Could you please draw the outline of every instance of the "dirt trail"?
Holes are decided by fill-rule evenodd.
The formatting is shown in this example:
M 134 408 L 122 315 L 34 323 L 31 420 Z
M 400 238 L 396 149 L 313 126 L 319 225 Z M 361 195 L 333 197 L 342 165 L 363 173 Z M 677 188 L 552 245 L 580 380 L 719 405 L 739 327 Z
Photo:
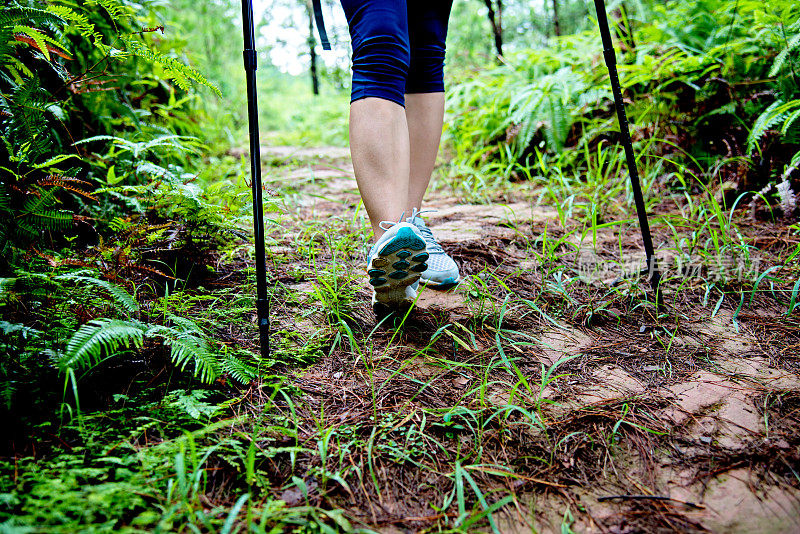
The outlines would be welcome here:
M 640 308 L 627 309 L 623 298 L 603 307 L 592 287 L 579 288 L 567 298 L 549 294 L 543 302 L 535 299 L 554 283 L 531 252 L 543 230 L 566 235 L 556 224 L 555 210 L 547 206 L 534 207 L 522 195 L 489 205 L 463 205 L 442 187 L 428 198 L 429 226 L 461 265 L 464 274 L 477 277 L 450 292 L 422 291 L 413 319 L 372 375 L 379 393 L 370 400 L 362 358 L 342 345 L 297 376 L 310 407 L 324 405 L 326 416 L 337 429 L 370 416 L 377 401 L 384 411 L 401 410 L 413 421 L 423 413 L 459 404 L 503 407 L 522 400 L 510 393 L 516 378 L 496 367 L 497 378 L 478 401 L 470 391 L 481 382 L 474 373 L 442 366 L 436 355 L 463 362 L 498 361 L 498 343 L 534 385 L 541 381 L 541 370 L 568 356 L 557 372 L 567 375 L 533 390 L 536 402 L 546 402 L 548 432 L 566 437 L 552 447 L 552 465 L 533 473 L 533 460 L 507 462 L 523 478 L 494 480 L 487 475 L 479 481 L 514 492 L 516 505 L 496 517 L 499 531 L 560 531 L 564 523 L 577 532 L 708 531 L 719 532 L 800 532 L 800 378 L 796 351 L 800 345 L 797 322 L 768 307 L 749 314 L 722 307 L 712 320 L 710 311 L 668 287 L 674 318 L 661 324 Z M 264 156 L 273 165 L 264 173 L 276 183 L 294 182 L 282 223 L 288 232 L 274 249 L 273 265 L 290 298 L 279 304 L 276 314 L 310 337 L 330 327 L 319 314 L 303 313 L 314 306 L 314 278 L 290 275 L 295 244 L 313 223 L 326 232 L 364 230 L 363 215 L 353 218 L 359 199 L 346 149 L 294 149 L 290 147 L 265 147 Z M 391 464 L 377 478 L 399 476 L 397 488 L 388 483 L 378 496 L 363 486 L 335 502 L 374 528 L 389 532 L 431 529 L 437 513 L 426 504 L 444 491 L 438 485 L 452 469 L 440 465 L 427 475 Z M 393 332 L 370 333 L 374 325 L 359 247 L 337 259 L 355 274 L 352 316 L 362 330 L 355 335 L 385 349 Z M 503 283 L 520 299 L 552 304 L 548 310 L 566 309 L 561 315 L 509 309 L 504 326 L 511 334 L 496 329 L 504 295 Z M 514 441 L 513 431 L 501 439 L 497 455 L 542 454 Z M 429 347 L 432 334 L 446 324 L 461 325 Z M 331 262 L 331 251 L 319 249 L 320 266 Z M 582 303 L 595 302 L 599 311 L 587 315 Z M 616 246 L 616 234 L 605 231 L 603 239 Z M 524 477 L 544 478 L 544 483 L 527 483 Z

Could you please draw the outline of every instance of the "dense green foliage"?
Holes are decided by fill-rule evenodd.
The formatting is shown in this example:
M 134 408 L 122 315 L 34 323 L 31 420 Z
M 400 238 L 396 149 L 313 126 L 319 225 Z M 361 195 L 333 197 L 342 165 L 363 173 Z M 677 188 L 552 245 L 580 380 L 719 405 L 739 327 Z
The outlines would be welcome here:
M 290 329 L 278 332 L 273 362 L 258 357 L 253 322 L 248 167 L 238 148 L 244 145 L 245 103 L 236 1 L 14 0 L 0 8 L 0 416 L 8 424 L 0 456 L 0 532 L 234 531 L 245 520 L 252 532 L 353 530 L 344 513 L 310 497 L 309 484 L 347 486 L 356 472 L 360 482 L 377 476 L 362 466 L 327 471 L 327 444 L 340 439 L 403 461 L 392 434 L 401 423 L 375 410 L 371 436 L 354 422 L 345 437 L 308 429 L 301 444 L 294 385 L 288 385 L 286 364 L 305 364 L 346 345 L 363 360 L 374 357 L 355 340 L 357 274 L 337 264 L 362 245 L 361 229 L 334 239 L 326 226 L 312 222 L 292 246 L 314 266 L 310 274 L 292 266 L 295 282 L 309 281 L 313 313 L 321 309 L 324 325 L 314 336 Z M 800 150 L 800 4 L 793 0 L 610 1 L 621 78 L 646 191 L 656 184 L 680 200 L 684 219 L 663 221 L 676 237 L 665 249 L 707 264 L 727 253 L 752 267 L 756 248 L 735 228 L 732 209 L 757 195 L 788 221 L 792 221 Z M 451 24 L 443 183 L 465 202 L 481 202 L 521 181 L 536 186 L 536 201 L 552 203 L 564 228 L 571 221 L 596 240 L 598 228 L 629 223 L 632 204 L 599 37 L 585 2 L 561 1 L 561 37 L 554 36 L 548 12 L 536 13 L 527 1 L 505 2 L 505 58 L 496 59 L 481 1 L 456 1 Z M 311 96 L 308 81 L 278 72 L 265 52 L 260 58 L 261 116 L 264 139 L 276 145 L 347 145 L 347 66 L 324 67 L 322 96 Z M 504 496 L 490 505 L 458 459 L 449 469 L 455 485 L 449 501 L 459 514 L 442 511 L 446 524 L 466 531 L 510 500 Z M 798 306 L 799 280 L 790 292 L 766 274 L 730 291 L 731 277 L 708 285 L 705 298 L 736 298 L 740 308 L 763 280 L 790 316 Z M 491 305 L 500 355 L 511 370 L 500 340 L 506 303 L 489 305 L 488 276 L 467 279 L 480 321 Z M 548 292 L 572 303 L 561 272 L 548 272 Z M 428 347 L 447 334 L 460 346 L 475 345 L 475 335 L 438 328 Z M 280 460 L 292 467 L 290 478 L 275 481 L 265 468 Z M 609 305 L 606 301 L 578 305 L 588 323 Z M 315 458 L 307 474 L 294 475 L 295 460 L 304 453 Z M 427 436 L 411 437 L 411 425 L 404 439 L 418 455 Z M 544 265 L 562 244 L 539 243 Z M 239 407 L 246 392 L 259 398 L 258 411 Z M 350 230 L 364 213 L 331 224 Z M 278 211 L 279 197 L 267 191 L 267 211 Z M 542 392 L 560 361 L 542 375 Z M 291 197 L 293 184 L 281 184 L 281 195 Z M 472 487 L 476 497 L 473 512 L 466 508 Z M 445 434 L 463 426 L 444 420 Z M 284 487 L 298 498 L 276 498 Z
M 86 455 L 104 459 L 75 467 L 76 449 L 62 457 L 56 454 L 42 471 L 32 458 L 21 477 L 3 478 L 1 516 L 5 530 L 17 525 L 50 523 L 69 533 L 88 528 L 117 532 L 121 519 L 135 529 L 171 524 L 169 505 L 155 517 L 148 504 L 164 489 L 167 503 L 177 498 L 159 481 L 164 469 L 150 469 L 128 451 L 119 451 L 117 474 L 106 475 L 100 467 L 113 459 L 107 447 L 140 428 L 150 429 L 162 410 L 173 437 L 219 410 L 203 401 L 208 392 L 176 390 L 165 397 L 158 374 L 186 370 L 173 379 L 172 389 L 195 378 L 209 384 L 222 375 L 246 383 L 260 374 L 258 360 L 246 349 L 218 344 L 210 335 L 220 320 L 249 327 L 237 314 L 250 303 L 245 293 L 213 297 L 221 306 L 185 293 L 188 284 L 202 283 L 214 251 L 239 243 L 241 217 L 249 206 L 247 186 L 237 159 L 209 155 L 208 145 L 229 146 L 240 138 L 243 105 L 241 77 L 230 75 L 231 59 L 215 55 L 218 42 L 240 47 L 223 37 L 237 30 L 223 4 L 211 3 L 200 13 L 183 8 L 183 19 L 165 17 L 169 6 L 113 0 L 9 2 L 0 11 L 0 221 L 0 342 L 4 431 L 3 450 L 20 447 L 48 451 L 53 421 L 62 438 L 83 443 Z M 218 33 L 195 53 L 185 40 L 202 37 L 211 18 Z M 122 383 L 145 392 L 127 408 Z M 103 412 L 98 420 L 91 414 L 112 399 L 122 409 Z M 153 453 L 154 466 L 174 460 L 175 452 Z M 215 84 L 186 62 L 191 59 L 214 77 Z M 106 435 L 96 433 L 113 419 L 116 428 Z M 207 309 L 202 316 L 192 316 L 192 305 Z M 140 488 L 153 485 L 154 494 L 145 497 Z M 212 114 L 229 120 L 209 121 Z M 250 282 L 239 279 L 246 292 Z
M 793 2 L 743 2 L 709 1 L 688 3 L 676 2 L 645 7 L 625 21 L 635 31 L 617 52 L 623 89 L 631 103 L 627 112 L 635 127 L 647 131 L 638 137 L 641 147 L 650 142 L 675 143 L 704 170 L 720 158 L 774 157 L 789 164 L 784 155 L 788 150 L 795 167 L 800 157 L 797 145 L 800 140 L 800 83 L 796 50 L 800 45 L 800 8 Z M 455 86 L 448 101 L 452 127 L 448 129 L 458 164 L 473 166 L 478 162 L 494 161 L 505 179 L 515 170 L 514 164 L 529 165 L 543 158 L 561 168 L 586 172 L 582 149 L 598 142 L 615 123 L 607 72 L 602 60 L 599 35 L 593 27 L 583 33 L 557 38 L 548 49 L 527 49 L 510 55 L 502 66 L 491 69 L 478 69 L 470 73 L 471 81 Z M 779 178 L 787 168 L 776 161 L 770 168 L 772 181 Z M 725 153 L 725 136 L 734 136 Z M 564 152 L 565 145 L 577 150 Z
M 207 194 L 190 184 L 185 167 L 202 149 L 196 135 L 202 114 L 194 104 L 193 82 L 204 84 L 219 92 L 202 74 L 178 60 L 168 47 L 160 51 L 148 36 L 155 32 L 155 13 L 132 4 L 106 1 L 99 2 L 8 5 L 2 11 L 3 68 L 0 72 L 0 104 L 3 110 L 3 164 L 0 174 L 1 209 L 0 246 L 3 251 L 3 300 L 25 302 L 40 290 L 66 306 L 65 313 L 52 317 L 53 303 L 34 298 L 43 315 L 36 326 L 39 336 L 26 336 L 16 363 L 3 362 L 4 371 L 11 376 L 5 392 L 11 407 L 16 372 L 28 373 L 27 365 L 48 365 L 36 354 L 44 347 L 61 372 L 69 374 L 95 365 L 105 357 L 142 339 L 138 324 L 109 319 L 94 323 L 94 336 L 85 326 L 75 332 L 62 353 L 53 342 L 66 336 L 79 324 L 64 288 L 71 286 L 99 289 L 115 299 L 106 304 L 94 303 L 120 319 L 142 312 L 123 287 L 117 285 L 126 270 L 160 271 L 142 261 L 135 250 L 142 240 L 152 242 L 171 225 L 153 225 L 165 217 L 178 218 L 186 228 L 189 241 L 192 233 L 214 231 L 231 224 L 216 205 L 208 202 Z M 209 381 L 217 375 L 205 336 L 196 325 L 178 323 L 169 315 L 165 324 L 152 333 L 172 347 L 172 358 L 180 365 L 195 364 L 196 373 Z M 94 249 L 93 260 L 73 252 L 85 247 Z M 13 322 L 5 330 L 16 331 Z

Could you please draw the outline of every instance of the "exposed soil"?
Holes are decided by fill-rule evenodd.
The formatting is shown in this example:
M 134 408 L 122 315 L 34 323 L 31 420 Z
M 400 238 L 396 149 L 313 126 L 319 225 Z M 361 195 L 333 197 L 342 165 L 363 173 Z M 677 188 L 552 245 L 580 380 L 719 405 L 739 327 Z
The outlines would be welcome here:
M 440 511 L 446 495 L 453 493 L 455 461 L 465 467 L 490 504 L 510 494 L 514 499 L 493 517 L 502 532 L 560 532 L 564 523 L 579 532 L 800 532 L 800 323 L 774 299 L 759 293 L 738 312 L 739 299 L 725 298 L 714 314 L 719 294 L 708 300 L 702 282 L 674 277 L 664 285 L 665 311 L 642 301 L 645 283 L 623 282 L 625 289 L 613 293 L 603 280 L 574 280 L 578 249 L 591 248 L 592 235 L 583 241 L 573 227 L 561 227 L 551 206 L 532 206 L 530 190 L 520 186 L 519 196 L 488 205 L 461 204 L 444 186 L 433 191 L 426 207 L 438 210 L 427 215 L 429 225 L 469 278 L 451 292 L 423 291 L 413 312 L 401 329 L 376 327 L 359 243 L 338 254 L 329 248 L 338 234 L 365 235 L 366 224 L 346 150 L 264 148 L 265 157 L 273 166 L 264 173 L 275 184 L 293 184 L 271 254 L 271 268 L 281 287 L 272 309 L 278 337 L 300 331 L 307 340 L 325 339 L 324 357 L 296 375 L 295 382 L 303 394 L 297 407 L 303 447 L 316 450 L 320 429 L 354 437 L 350 445 L 332 439 L 324 467 L 317 458 L 300 457 L 294 473 L 307 469 L 306 483 L 321 484 L 320 469 L 341 474 L 348 486 L 329 481 L 311 492 L 316 502 L 345 509 L 352 519 L 386 532 L 434 530 L 454 518 L 455 505 Z M 315 293 L 316 276 L 330 265 L 334 254 L 352 294 L 344 318 L 364 354 L 344 340 L 333 346 L 329 333 L 337 328 Z M 602 258 L 640 254 L 637 226 L 601 228 L 591 253 Z M 769 259 L 770 250 L 782 247 L 785 228 L 741 224 Z M 564 238 L 556 251 L 557 265 L 544 265 L 532 251 L 543 250 L 543 232 L 551 242 Z M 319 247 L 314 266 L 296 244 L 307 241 L 312 222 Z M 273 465 L 275 479 L 288 480 L 289 461 Z M 670 238 L 666 228 L 654 224 L 654 241 L 658 246 Z M 467 500 L 481 510 L 474 491 L 465 482 Z M 543 381 L 543 371 L 565 358 L 551 378 Z M 556 266 L 572 279 L 560 290 Z M 300 497 L 289 492 L 282 497 L 291 504 Z M 518 373 L 502 361 L 513 359 Z

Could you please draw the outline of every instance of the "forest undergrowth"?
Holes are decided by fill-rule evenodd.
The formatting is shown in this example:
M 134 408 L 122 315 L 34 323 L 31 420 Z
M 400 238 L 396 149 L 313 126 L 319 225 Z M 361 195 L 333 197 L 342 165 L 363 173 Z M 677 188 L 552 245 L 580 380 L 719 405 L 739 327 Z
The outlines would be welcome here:
M 410 314 L 376 320 L 362 266 L 370 231 L 345 148 L 298 146 L 346 143 L 341 113 L 330 109 L 331 129 L 302 123 L 296 130 L 264 133 L 294 146 L 266 146 L 263 154 L 273 349 L 267 361 L 258 354 L 247 154 L 241 151 L 241 89 L 215 57 L 184 51 L 195 20 L 184 14 L 182 36 L 156 8 L 117 0 L 16 2 L 0 10 L 0 178 L 0 337 L 4 433 L 0 458 L 0 532 L 558 531 L 563 532 L 788 531 L 800 516 L 800 323 L 800 226 L 795 192 L 800 190 L 800 9 L 793 2 L 703 1 L 612 6 L 622 82 L 663 281 L 660 307 L 644 277 L 641 240 L 598 37 L 593 31 L 553 39 L 548 48 L 512 51 L 501 61 L 452 69 L 443 151 L 429 200 L 431 226 L 461 266 L 464 281 L 449 293 L 424 289 Z M 215 3 L 204 16 L 228 17 L 227 7 Z M 221 42 L 237 28 L 218 29 Z

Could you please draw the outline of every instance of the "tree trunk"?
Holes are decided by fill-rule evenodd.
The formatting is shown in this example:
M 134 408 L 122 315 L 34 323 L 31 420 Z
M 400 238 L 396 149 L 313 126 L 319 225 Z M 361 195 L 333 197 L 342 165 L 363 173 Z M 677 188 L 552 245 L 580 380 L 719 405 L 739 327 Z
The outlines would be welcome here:
M 498 56 L 503 56 L 502 17 L 502 0 L 495 0 L 497 8 L 492 0 L 483 0 L 488 10 L 488 16 L 494 37 L 496 51 Z
M 553 21 L 554 35 L 557 37 L 561 35 L 561 31 L 560 26 L 558 8 L 558 4 L 557 0 L 552 0 L 553 16 Z
M 314 16 L 312 4 L 310 0 L 306 2 L 309 21 L 309 31 L 308 42 L 310 57 L 310 70 L 313 95 L 319 95 L 319 83 L 317 67 L 316 40 L 314 33 Z

